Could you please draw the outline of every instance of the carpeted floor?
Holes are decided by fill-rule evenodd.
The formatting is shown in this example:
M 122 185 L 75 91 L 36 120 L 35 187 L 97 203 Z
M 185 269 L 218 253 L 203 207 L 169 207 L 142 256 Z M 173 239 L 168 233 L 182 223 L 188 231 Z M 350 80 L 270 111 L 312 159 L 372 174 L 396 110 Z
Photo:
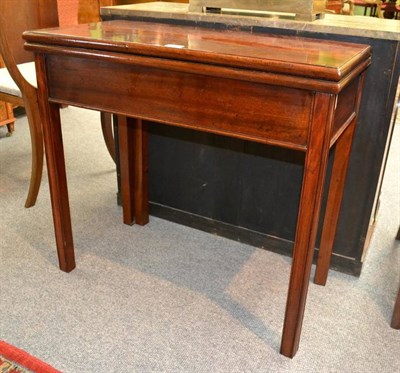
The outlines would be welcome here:
M 25 117 L 18 118 L 15 135 L 5 138 L 6 130 L 0 127 L 0 338 L 24 350 L 66 373 L 116 372 L 120 373 L 143 372 L 381 372 L 400 372 L 400 332 L 388 327 L 400 278 L 400 244 L 394 240 L 400 221 L 400 184 L 398 175 L 400 159 L 400 125 L 396 126 L 391 153 L 383 186 L 378 221 L 360 279 L 331 271 L 326 288 L 310 284 L 300 349 L 294 360 L 279 355 L 279 347 L 291 259 L 273 253 L 152 217 L 150 223 L 144 227 L 122 225 L 121 208 L 116 205 L 116 182 L 114 166 L 104 146 L 97 113 L 71 107 L 62 111 L 63 127 L 77 263 L 77 268 L 68 275 L 58 270 L 46 173 L 37 205 L 29 210 L 23 207 L 28 185 L 30 165 L 30 141 Z

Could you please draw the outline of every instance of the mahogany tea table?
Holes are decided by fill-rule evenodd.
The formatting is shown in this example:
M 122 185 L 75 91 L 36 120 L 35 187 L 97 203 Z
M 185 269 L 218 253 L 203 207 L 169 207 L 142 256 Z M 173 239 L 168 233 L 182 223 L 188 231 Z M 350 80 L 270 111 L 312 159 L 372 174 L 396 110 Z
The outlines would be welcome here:
M 274 36 L 234 30 L 215 30 L 191 26 L 173 25 L 151 22 L 109 21 L 100 23 L 25 32 L 26 48 L 35 53 L 53 216 L 60 269 L 69 273 L 75 266 L 74 251 L 59 110 L 60 104 L 72 105 L 119 114 L 119 126 L 123 219 L 126 224 L 136 223 L 142 225 L 148 223 L 148 197 L 147 120 L 184 127 L 296 150 L 304 153 L 304 171 L 281 347 L 282 355 L 293 357 L 298 349 L 307 293 L 329 151 L 333 147 L 335 152 L 321 242 L 321 247 L 325 260 L 329 260 L 332 248 L 366 68 L 370 65 L 370 46 L 291 37 Z

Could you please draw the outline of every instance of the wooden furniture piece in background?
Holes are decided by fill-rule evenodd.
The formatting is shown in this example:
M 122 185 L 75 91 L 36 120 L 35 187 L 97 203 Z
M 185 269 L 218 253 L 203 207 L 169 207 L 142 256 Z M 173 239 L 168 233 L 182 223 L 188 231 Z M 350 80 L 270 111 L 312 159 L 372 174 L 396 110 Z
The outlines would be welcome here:
M 281 354 L 293 358 L 298 348 L 311 268 L 329 152 L 332 147 L 336 148 L 333 168 L 328 196 L 329 201 L 324 226 L 330 224 L 328 236 L 333 240 L 353 135 L 355 130 L 365 71 L 370 63 L 370 46 L 255 34 L 247 32 L 214 30 L 143 22 L 114 21 L 47 31 L 25 32 L 26 48 L 36 54 L 41 110 L 44 121 L 44 134 L 55 231 L 60 268 L 67 273 L 75 268 L 74 250 L 59 110 L 59 104 L 76 105 L 125 115 L 118 124 L 119 128 L 124 224 L 145 224 L 148 220 L 148 198 L 147 129 L 141 119 L 127 119 L 125 116 L 148 119 L 159 122 L 290 149 L 304 153 L 304 172 L 281 348 Z
M 377 5 L 376 0 L 354 0 L 355 7 L 356 6 L 365 8 L 364 9 L 364 16 L 368 16 L 367 15 L 369 9 L 369 16 L 374 17 L 377 15 Z
M 396 0 L 377 0 L 377 4 L 378 8 L 377 13 L 378 17 L 388 19 L 399 19 L 400 10 L 400 6 L 395 5 L 397 4 Z
M 0 126 L 7 126 L 8 131 L 6 136 L 11 136 L 14 131 L 14 127 L 15 117 L 14 119 L 13 109 L 12 105 L 7 102 L 0 101 Z
M 326 7 L 325 9 L 333 12 L 336 14 L 341 14 L 343 6 L 342 1 L 340 0 L 327 0 L 326 3 Z
M 10 103 L 6 102 L 0 101 L 0 126 L 2 126 L 6 125 L 8 130 L 6 137 L 7 136 L 11 136 L 13 131 L 14 131 L 14 124 L 15 120 L 13 112 L 13 107 Z M 4 62 L 1 56 L 0 57 L 0 69 L 5 67 Z
M 77 14 L 78 16 L 78 23 L 83 23 L 96 22 L 100 20 L 100 7 L 105 6 L 109 6 L 113 5 L 113 0 L 79 0 L 79 6 Z
M 326 3 L 326 11 L 330 11 L 334 13 L 339 14 L 354 15 L 354 0 L 328 0 Z
M 28 29 L 33 29 L 58 26 L 57 7 L 56 0 L 21 0 L 17 1 L 0 1 L 0 51 L 7 69 L 2 72 L 9 74 L 11 78 L 3 80 L 17 85 L 0 86 L 0 101 L 5 101 L 11 104 L 24 107 L 27 115 L 30 131 L 32 151 L 32 164 L 29 190 L 24 207 L 31 207 L 36 203 L 41 181 L 43 165 L 43 140 L 36 88 L 33 81 L 31 73 L 34 69 L 33 54 L 23 49 L 22 32 Z
M 354 10 L 355 6 L 354 4 L 354 0 L 342 0 L 342 6 L 340 14 L 353 15 L 354 15 Z
M 80 23 L 98 22 L 100 19 L 100 7 L 109 6 L 115 5 L 115 0 L 77 0 L 79 4 L 78 7 L 77 18 L 77 22 Z M 64 0 L 59 0 L 60 3 Z
M 375 17 L 389 19 L 399 19 L 400 7 L 396 5 L 397 1 L 395 0 L 355 0 L 355 5 L 364 7 L 364 15 L 367 15 L 367 9 L 370 9 L 370 16 Z
M 121 5 L 138 4 L 151 2 L 153 0 L 110 0 L 114 3 L 111 5 Z M 189 0 L 154 0 L 154 2 L 161 2 L 180 3 L 189 3 Z

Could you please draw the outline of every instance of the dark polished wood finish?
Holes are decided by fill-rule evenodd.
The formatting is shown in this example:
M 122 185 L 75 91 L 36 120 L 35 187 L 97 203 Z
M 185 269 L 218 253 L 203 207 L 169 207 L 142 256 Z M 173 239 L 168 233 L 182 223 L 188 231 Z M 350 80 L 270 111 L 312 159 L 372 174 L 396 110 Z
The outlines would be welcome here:
M 125 154 L 126 156 L 120 158 L 121 179 L 127 181 L 121 185 L 122 200 L 124 201 L 123 218 L 124 223 L 130 225 L 134 223 L 141 225 L 147 224 L 149 220 L 148 201 L 148 152 L 147 145 L 148 145 L 146 124 L 140 119 L 129 118 L 125 116 L 118 116 L 119 140 L 119 146 L 120 154 Z
M 47 102 L 47 89 L 46 64 L 43 56 L 39 55 L 36 58 L 36 65 L 38 84 L 41 88 L 39 91 L 39 104 L 42 118 L 47 166 L 49 181 L 54 224 L 55 230 L 56 242 L 60 269 L 68 273 L 75 268 L 75 259 L 71 224 L 67 223 L 71 221 L 65 166 L 63 145 L 61 128 L 59 106 L 58 104 Z M 46 125 L 54 122 L 55 125 Z
M 121 166 L 122 200 L 125 223 L 145 224 L 148 219 L 148 195 L 147 129 L 142 119 L 233 137 L 295 150 L 305 153 L 305 164 L 281 349 L 282 354 L 293 358 L 298 348 L 317 229 L 330 147 L 336 146 L 336 162 L 331 178 L 337 181 L 329 193 L 329 200 L 340 201 L 346 165 L 356 120 L 364 73 L 370 62 L 370 47 L 363 45 L 316 41 L 308 39 L 260 35 L 244 32 L 216 31 L 190 27 L 134 22 L 114 21 L 97 24 L 25 33 L 26 48 L 36 53 L 37 58 L 41 108 L 43 112 L 49 174 L 55 229 L 61 269 L 69 272 L 74 266 L 72 235 L 58 105 L 65 104 L 81 106 L 120 114 L 118 121 Z M 338 207 L 332 202 L 327 209 L 326 215 L 335 214 Z M 140 119 L 124 119 L 125 115 Z
M 327 204 L 321 238 L 320 247 L 314 281 L 317 284 L 322 285 L 326 284 L 332 256 L 333 247 L 345 184 L 341 181 L 346 178 L 357 118 L 341 111 L 341 107 L 349 108 L 351 105 L 342 104 L 344 105 L 338 105 L 339 109 L 337 113 L 333 128 L 335 135 L 340 133 L 340 122 L 346 118 L 351 118 L 351 122 L 340 135 L 336 144 L 332 173 L 329 188 L 329 193 L 327 199 Z M 344 94 L 341 99 L 348 100 L 357 100 L 352 103 L 355 108 L 355 113 L 359 111 L 361 96 L 355 97 L 352 94 L 347 96 Z
M 104 140 L 108 151 L 114 162 L 116 162 L 116 154 L 114 141 L 113 126 L 112 115 L 111 113 L 101 112 L 100 115 L 101 126 Z

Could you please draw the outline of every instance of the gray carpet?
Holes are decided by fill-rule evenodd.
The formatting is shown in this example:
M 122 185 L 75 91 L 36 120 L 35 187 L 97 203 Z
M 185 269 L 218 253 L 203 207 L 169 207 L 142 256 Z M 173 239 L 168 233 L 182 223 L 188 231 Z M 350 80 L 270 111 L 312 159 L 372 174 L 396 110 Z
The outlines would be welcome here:
M 28 185 L 30 165 L 30 143 L 25 116 L 17 119 L 15 135 L 5 138 L 6 128 L 0 128 L 0 338 L 25 350 L 64 372 L 368 372 L 400 372 L 400 332 L 389 327 L 400 274 L 400 246 L 394 239 L 400 220 L 400 188 L 398 175 L 400 156 L 400 128 L 397 124 L 383 188 L 378 220 L 360 279 L 332 271 L 326 287 L 310 286 L 300 348 L 294 360 L 279 355 L 279 347 L 291 259 L 270 252 L 152 217 L 146 227 L 122 225 L 121 208 L 116 205 L 116 180 L 114 166 L 104 146 L 97 113 L 70 107 L 62 111 L 63 127 L 77 263 L 77 268 L 68 275 L 58 270 L 47 179 L 45 173 L 37 205 L 29 210 L 23 207 Z

